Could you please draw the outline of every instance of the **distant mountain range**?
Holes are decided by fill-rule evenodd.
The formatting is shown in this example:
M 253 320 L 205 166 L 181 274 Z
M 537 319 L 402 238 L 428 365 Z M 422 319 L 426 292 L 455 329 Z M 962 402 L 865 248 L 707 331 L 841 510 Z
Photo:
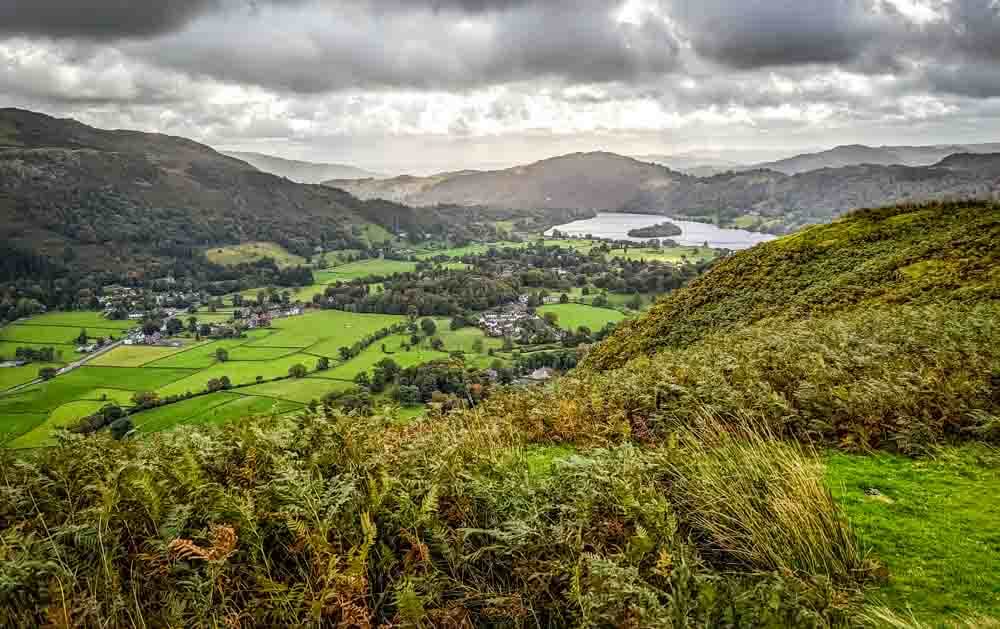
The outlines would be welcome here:
M 824 168 L 838 168 L 860 164 L 925 166 L 932 165 L 953 154 L 960 153 L 984 154 L 1000 152 L 1000 143 L 913 146 L 888 146 L 844 145 L 818 152 L 804 153 L 774 161 L 747 163 L 722 157 L 716 152 L 707 153 L 691 152 L 669 155 L 662 154 L 634 156 L 637 160 L 652 162 L 686 174 L 701 177 L 708 177 L 730 171 L 771 170 L 791 175 Z
M 756 164 L 737 169 L 744 170 L 768 169 L 791 175 L 824 168 L 837 168 L 865 164 L 885 165 L 926 166 L 932 165 L 953 154 L 960 153 L 982 154 L 989 153 L 1000 153 L 1000 143 L 981 144 L 910 146 L 885 146 L 873 147 L 862 145 L 843 145 L 821 152 L 800 154 L 786 159 Z
M 237 158 L 250 164 L 261 171 L 287 178 L 298 183 L 317 184 L 330 179 L 354 179 L 380 177 L 379 174 L 349 165 L 310 162 L 285 159 L 276 156 L 253 152 L 222 151 L 222 154 Z
M 381 198 L 416 206 L 444 204 L 512 208 L 570 208 L 651 213 L 710 221 L 725 226 L 736 225 L 779 233 L 811 223 L 824 222 L 848 210 L 900 202 L 953 198 L 995 198 L 1000 190 L 1000 165 L 997 154 L 974 152 L 953 154 L 926 166 L 859 164 L 815 169 L 791 175 L 768 168 L 724 172 L 708 177 L 699 177 L 613 153 L 599 152 L 566 155 L 519 167 L 495 171 L 464 171 L 427 177 L 331 181 L 326 183 L 366 199 Z M 906 149 L 895 147 L 897 156 L 912 160 L 939 156 L 944 147 Z M 834 163 L 849 156 L 843 146 L 813 160 Z M 854 151 L 850 155 L 873 157 L 872 151 Z M 976 145 L 979 152 L 1000 145 Z M 793 170 L 794 164 L 775 164 Z

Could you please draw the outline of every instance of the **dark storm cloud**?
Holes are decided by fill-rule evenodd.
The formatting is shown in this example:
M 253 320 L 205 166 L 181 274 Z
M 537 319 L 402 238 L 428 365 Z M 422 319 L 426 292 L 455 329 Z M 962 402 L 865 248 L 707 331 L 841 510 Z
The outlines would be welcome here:
M 268 11 L 260 15 L 230 14 L 202 19 L 181 32 L 128 46 L 130 52 L 152 63 L 190 74 L 208 76 L 220 80 L 306 94 L 354 88 L 458 89 L 540 78 L 552 78 L 575 82 L 627 81 L 668 70 L 676 64 L 678 43 L 664 20 L 653 16 L 636 23 L 621 23 L 612 16 L 621 3 L 609 0 L 433 1 L 358 1 L 311 3 L 296 10 Z
M 789 65 L 850 63 L 861 58 L 872 45 L 887 43 L 885 37 L 895 38 L 901 18 L 889 6 L 865 0 L 697 0 L 674 0 L 670 13 L 687 35 L 698 54 L 733 68 L 744 69 Z
M 126 37 L 146 37 L 177 30 L 199 16 L 220 8 L 221 0 L 155 0 L 151 2 L 138 3 L 125 0 L 3 0 L 0 4 L 0 35 L 20 35 L 65 38 L 79 37 L 100 40 L 108 40 Z

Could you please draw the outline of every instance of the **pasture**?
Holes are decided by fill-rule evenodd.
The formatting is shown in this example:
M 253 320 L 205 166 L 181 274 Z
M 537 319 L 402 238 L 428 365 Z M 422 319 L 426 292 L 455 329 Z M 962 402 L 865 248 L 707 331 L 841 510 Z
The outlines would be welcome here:
M 206 250 L 205 254 L 209 261 L 224 266 L 233 266 L 244 263 L 251 263 L 267 258 L 272 258 L 279 267 L 288 267 L 306 264 L 305 258 L 291 253 L 276 243 L 266 242 L 250 242 L 237 245 L 222 247 L 214 247 Z
M 335 310 L 324 310 L 284 319 L 273 322 L 268 335 L 250 342 L 248 347 L 263 347 L 294 348 L 321 356 L 336 358 L 340 347 L 350 346 L 377 331 L 405 321 L 405 317 L 393 315 L 367 314 L 358 314 Z
M 406 261 L 375 259 L 368 259 L 354 262 L 317 271 L 313 273 L 316 284 L 329 284 L 339 281 L 348 281 L 373 276 L 390 276 L 397 273 L 414 272 L 417 263 Z
M 446 352 L 438 352 L 422 345 L 418 347 L 411 347 L 408 351 L 402 348 L 403 343 L 408 341 L 409 337 L 405 335 L 398 335 L 388 337 L 371 345 L 354 358 L 347 362 L 320 373 L 312 374 L 318 378 L 352 381 L 359 372 L 369 372 L 374 368 L 375 364 L 386 358 L 390 358 L 403 368 L 409 367 L 449 357 Z M 388 353 L 382 352 L 382 344 L 385 344 Z
M 19 386 L 36 379 L 38 375 L 39 370 L 45 367 L 50 367 L 57 368 L 61 365 L 52 363 L 33 363 L 19 367 L 0 367 L 0 393 L 14 387 Z
M 526 246 L 526 243 L 520 243 L 504 241 L 504 242 L 472 244 L 460 247 L 426 250 L 416 255 L 418 259 L 425 260 L 441 256 L 452 258 L 460 258 L 471 255 L 482 255 L 486 253 L 491 249 L 512 248 L 522 248 Z
M 94 311 L 60 311 L 36 315 L 18 320 L 17 325 L 59 326 L 75 328 L 78 332 L 80 328 L 100 328 L 116 330 L 125 330 L 136 327 L 136 323 L 128 320 L 114 320 L 105 318 L 102 313 Z
M 624 319 L 625 315 L 618 311 L 606 308 L 600 308 L 582 304 L 574 304 L 555 304 L 543 306 L 536 310 L 541 316 L 551 311 L 558 316 L 557 325 L 561 328 L 567 330 L 575 330 L 581 326 L 586 327 L 594 331 L 601 329 L 609 322 L 618 322 Z
M 95 366 L 126 367 L 139 367 L 184 351 L 185 347 L 180 348 L 139 345 L 122 345 L 99 356 L 88 364 Z

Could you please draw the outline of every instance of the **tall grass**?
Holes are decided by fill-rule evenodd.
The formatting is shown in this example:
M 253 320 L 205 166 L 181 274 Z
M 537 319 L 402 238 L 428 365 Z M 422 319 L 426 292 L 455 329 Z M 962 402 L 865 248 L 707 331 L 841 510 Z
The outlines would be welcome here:
M 734 421 L 723 422 L 706 413 L 696 422 L 677 427 L 683 455 L 675 458 L 670 467 L 672 474 L 671 499 L 686 525 L 713 550 L 714 560 L 730 569 L 749 568 L 797 575 L 807 578 L 824 576 L 840 584 L 854 584 L 871 576 L 873 565 L 823 481 L 823 467 L 816 454 L 796 444 L 777 440 L 765 424 L 746 414 Z

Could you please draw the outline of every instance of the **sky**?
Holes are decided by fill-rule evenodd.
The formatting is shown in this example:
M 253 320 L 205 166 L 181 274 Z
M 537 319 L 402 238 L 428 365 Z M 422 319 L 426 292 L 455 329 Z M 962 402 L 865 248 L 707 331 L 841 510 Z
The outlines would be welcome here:
M 24 107 L 106 128 L 129 128 L 185 136 L 224 149 L 260 151 L 294 159 L 346 163 L 388 174 L 503 167 L 575 151 L 606 150 L 633 155 L 690 153 L 741 162 L 760 161 L 841 144 L 926 144 L 1000 141 L 1000 0 L 0 0 L 0 106 Z

